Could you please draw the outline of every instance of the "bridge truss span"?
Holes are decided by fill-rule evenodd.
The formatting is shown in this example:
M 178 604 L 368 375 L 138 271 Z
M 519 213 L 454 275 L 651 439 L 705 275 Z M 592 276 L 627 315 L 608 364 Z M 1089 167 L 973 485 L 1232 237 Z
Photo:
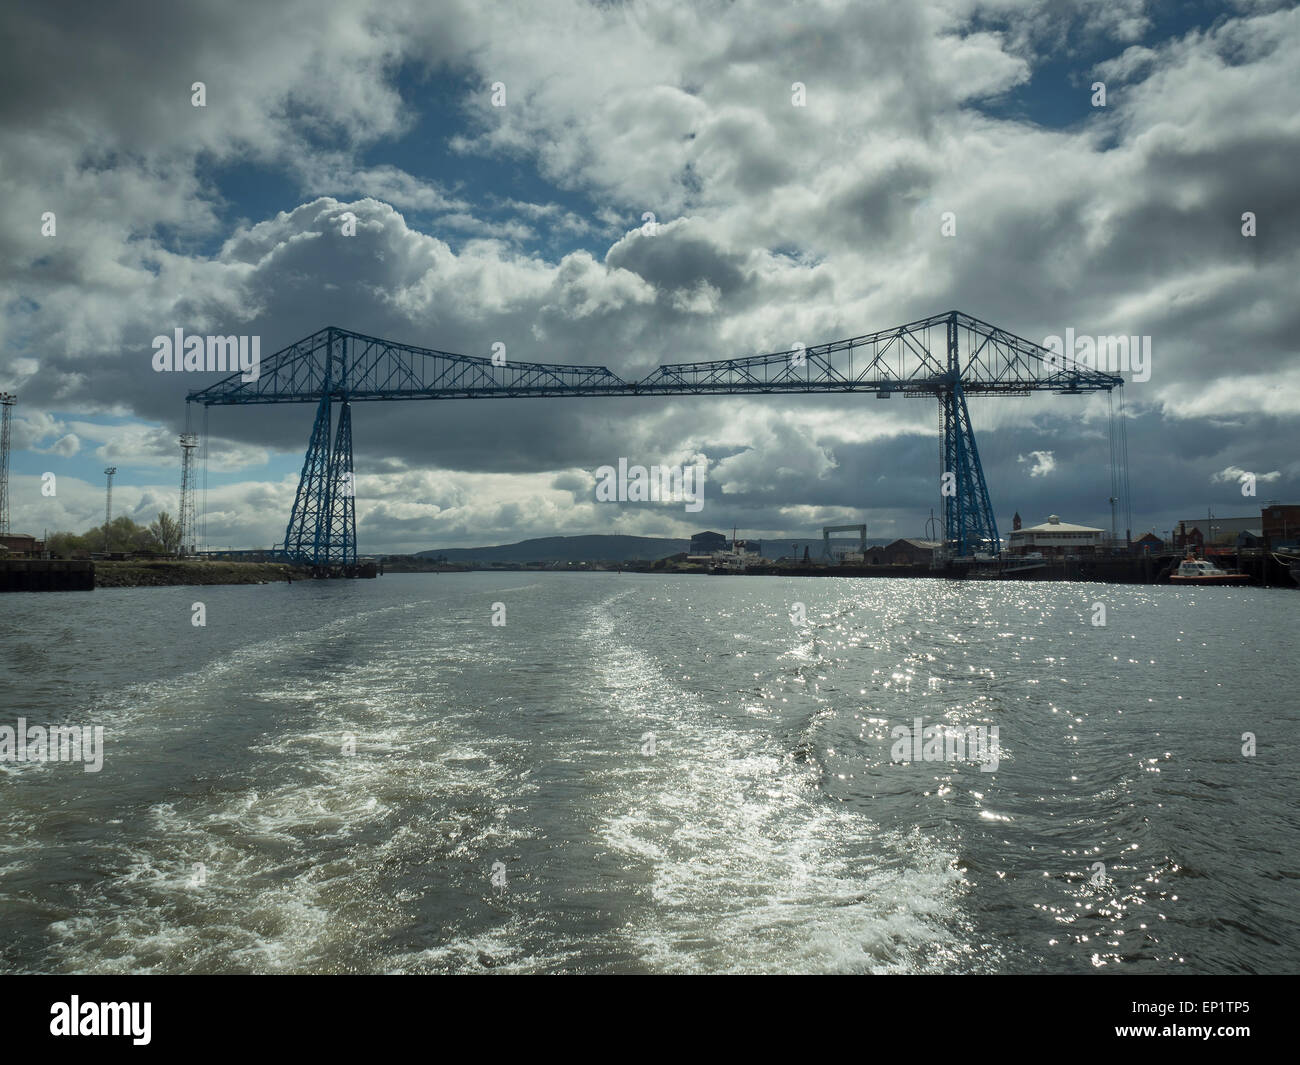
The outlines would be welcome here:
M 1000 543 L 965 398 L 982 395 L 1023 396 L 1042 391 L 1074 395 L 1122 387 L 1123 379 L 1091 369 L 970 315 L 955 310 L 877 332 L 812 346 L 734 358 L 662 365 L 641 380 L 625 381 L 604 366 L 520 362 L 427 349 L 328 326 L 264 359 L 254 380 L 238 372 L 187 396 L 187 401 L 204 405 L 316 403 L 317 415 L 285 539 L 284 554 L 293 561 L 320 567 L 355 565 L 357 545 L 352 493 L 351 403 L 375 401 L 541 397 L 854 393 L 939 399 L 943 416 L 943 498 L 946 546 L 958 557 L 999 550 Z M 340 410 L 338 431 L 332 432 L 332 408 Z

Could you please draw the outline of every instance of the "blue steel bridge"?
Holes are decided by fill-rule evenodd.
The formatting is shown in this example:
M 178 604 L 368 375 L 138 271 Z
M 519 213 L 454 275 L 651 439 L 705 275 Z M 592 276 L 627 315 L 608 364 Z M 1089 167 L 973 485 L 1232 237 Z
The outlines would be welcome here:
M 956 310 L 885 330 L 810 347 L 737 358 L 663 365 L 640 381 L 624 381 L 606 367 L 492 360 L 408 345 L 328 326 L 262 360 L 259 379 L 245 382 L 237 372 L 207 388 L 190 393 L 186 401 L 207 407 L 236 404 L 316 403 L 317 411 L 283 545 L 286 560 L 328 571 L 346 570 L 357 563 L 353 477 L 351 406 L 354 402 L 545 397 L 853 393 L 937 399 L 942 413 L 942 509 L 945 547 L 957 558 L 1000 549 L 997 528 L 967 406 L 967 396 L 1026 396 L 1034 392 L 1080 394 L 1121 389 L 1123 379 L 1083 366 L 1023 338 Z M 1112 415 L 1112 486 L 1116 483 L 1116 433 Z

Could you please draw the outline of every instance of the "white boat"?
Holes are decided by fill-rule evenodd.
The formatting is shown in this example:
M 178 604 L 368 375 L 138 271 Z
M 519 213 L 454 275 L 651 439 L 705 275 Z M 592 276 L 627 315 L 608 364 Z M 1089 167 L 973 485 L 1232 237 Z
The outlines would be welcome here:
M 1236 572 L 1226 572 L 1207 559 L 1199 559 L 1189 555 L 1180 564 L 1176 572 L 1170 575 L 1170 583 L 1181 584 L 1210 585 L 1236 585 L 1250 583 L 1250 575 Z

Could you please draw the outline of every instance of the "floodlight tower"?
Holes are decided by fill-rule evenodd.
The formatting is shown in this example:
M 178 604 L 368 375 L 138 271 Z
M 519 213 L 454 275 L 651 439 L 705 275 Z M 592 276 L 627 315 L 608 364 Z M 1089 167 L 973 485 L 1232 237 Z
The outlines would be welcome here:
M 10 463 L 11 410 L 17 397 L 8 393 L 0 393 L 0 535 L 8 535 L 10 531 L 10 521 L 8 495 L 8 486 Z
M 182 452 L 182 470 L 179 521 L 180 540 L 178 547 L 178 554 L 194 553 L 196 547 L 194 543 L 195 508 L 193 472 L 193 454 L 197 444 L 197 434 L 185 433 L 180 436 L 179 441 Z
M 106 483 L 106 515 L 104 528 L 105 554 L 109 553 L 109 527 L 111 520 L 111 503 L 112 479 L 118 470 L 115 466 L 111 466 L 104 469 L 107 480 Z

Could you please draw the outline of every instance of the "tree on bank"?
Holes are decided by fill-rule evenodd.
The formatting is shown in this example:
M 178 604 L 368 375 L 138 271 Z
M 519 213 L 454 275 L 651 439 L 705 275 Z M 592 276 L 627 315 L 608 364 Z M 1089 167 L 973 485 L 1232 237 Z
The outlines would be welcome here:
M 149 533 L 158 544 L 163 554 L 174 555 L 178 553 L 181 545 L 181 530 L 178 522 L 173 519 L 166 511 L 162 511 L 149 528 Z
M 92 528 L 81 534 L 63 531 L 49 535 L 47 547 L 53 557 L 68 557 L 79 552 L 90 554 L 99 552 L 174 555 L 179 547 L 180 533 L 178 523 L 164 510 L 149 527 L 138 524 L 125 515 L 117 517 L 106 528 L 102 525 Z

